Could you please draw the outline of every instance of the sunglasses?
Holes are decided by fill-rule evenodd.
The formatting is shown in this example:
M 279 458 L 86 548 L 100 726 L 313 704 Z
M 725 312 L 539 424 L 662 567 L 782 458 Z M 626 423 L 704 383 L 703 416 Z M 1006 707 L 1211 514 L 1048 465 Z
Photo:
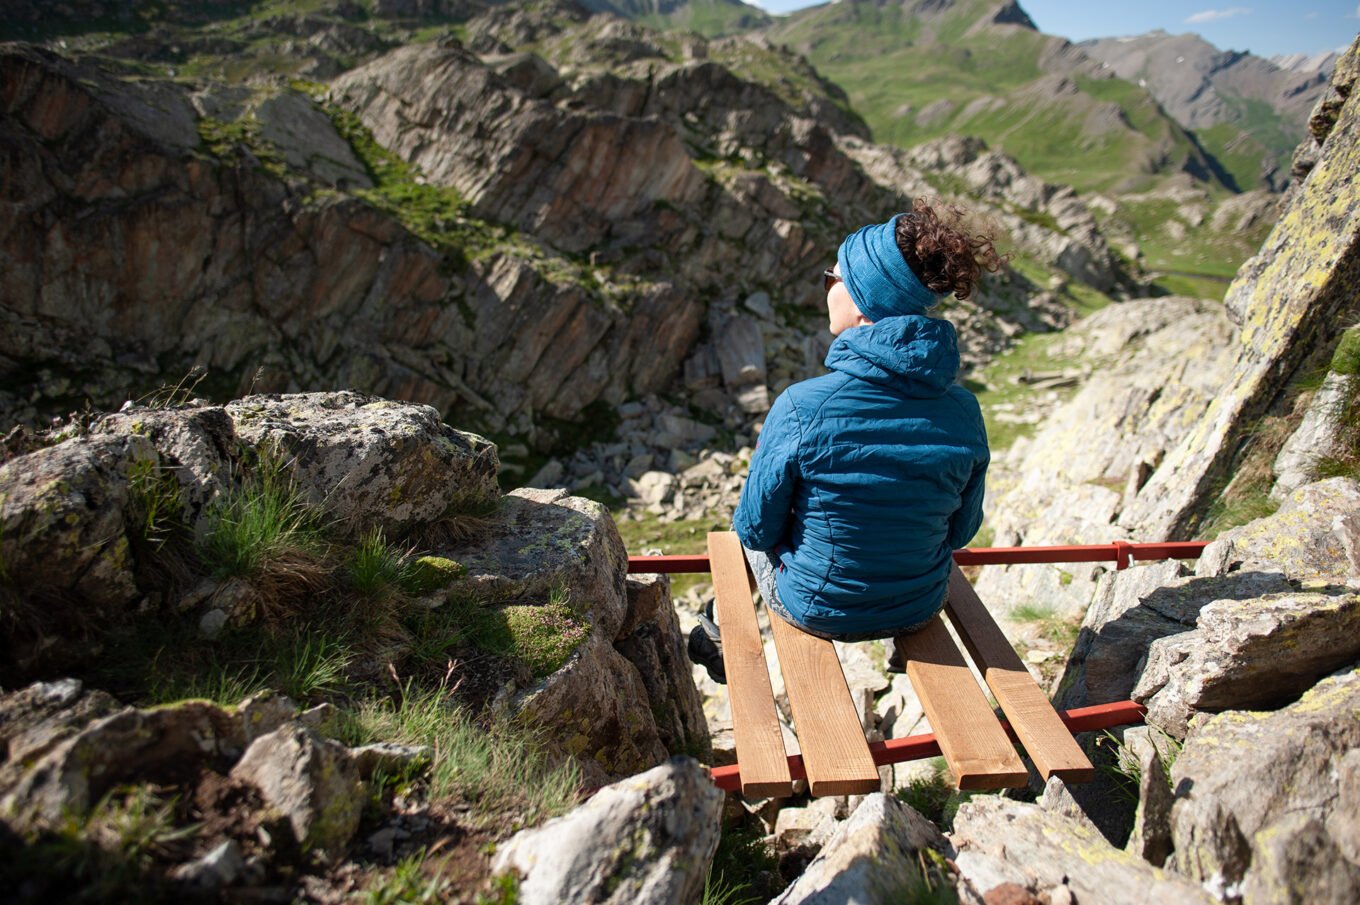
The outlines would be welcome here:
M 824 281 L 824 291 L 829 292 L 836 283 L 842 280 L 842 277 L 829 269 L 824 271 L 823 277 Z

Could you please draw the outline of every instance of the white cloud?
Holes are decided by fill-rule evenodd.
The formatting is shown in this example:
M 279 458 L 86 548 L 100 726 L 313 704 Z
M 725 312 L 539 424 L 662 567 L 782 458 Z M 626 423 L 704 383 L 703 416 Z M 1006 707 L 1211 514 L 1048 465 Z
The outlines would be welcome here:
M 1204 10 L 1193 14 L 1185 19 L 1186 24 L 1202 24 L 1249 14 L 1251 9 L 1242 7 L 1232 7 L 1232 8 Z

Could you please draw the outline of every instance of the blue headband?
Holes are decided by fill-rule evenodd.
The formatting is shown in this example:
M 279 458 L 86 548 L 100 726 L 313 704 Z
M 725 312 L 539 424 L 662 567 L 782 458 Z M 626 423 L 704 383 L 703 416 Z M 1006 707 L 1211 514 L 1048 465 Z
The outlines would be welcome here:
M 896 215 L 885 223 L 863 227 L 845 239 L 838 250 L 838 262 L 841 276 L 857 308 L 871 321 L 876 322 L 892 316 L 923 315 L 940 300 L 941 296 L 930 291 L 909 267 L 897 245 L 895 237 L 895 224 L 898 217 L 908 215 Z

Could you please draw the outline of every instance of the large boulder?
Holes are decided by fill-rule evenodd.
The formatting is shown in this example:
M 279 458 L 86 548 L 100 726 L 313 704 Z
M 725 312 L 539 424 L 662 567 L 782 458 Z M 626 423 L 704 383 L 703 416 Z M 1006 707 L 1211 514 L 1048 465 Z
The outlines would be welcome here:
M 1176 870 L 1223 893 L 1240 896 L 1246 905 L 1305 901 L 1335 903 L 1351 902 L 1360 883 L 1360 775 L 1360 671 L 1351 669 L 1319 683 L 1296 703 L 1276 712 L 1231 711 L 1197 722 L 1170 771 L 1176 799 L 1170 818 Z
M 1101 581 L 1059 685 L 1057 702 L 1063 709 L 1127 700 L 1138 681 L 1148 651 L 1156 640 L 1194 631 L 1202 609 L 1217 600 L 1254 600 L 1266 596 L 1292 593 L 1295 589 L 1279 572 L 1239 571 L 1219 576 L 1198 577 L 1186 574 L 1185 564 L 1169 561 L 1107 574 Z
M 1279 509 L 1272 515 L 1225 532 L 1204 550 L 1196 566 L 1198 575 L 1222 575 L 1250 564 L 1278 570 L 1294 581 L 1325 580 L 1343 584 L 1353 571 L 1344 525 L 1338 525 L 1360 509 L 1360 483 L 1352 478 L 1338 477 L 1300 487 L 1287 495 Z
M 1018 442 L 989 472 L 989 520 L 996 545 L 1084 544 L 1146 539 L 1120 523 L 1127 502 L 1170 447 L 1174 447 L 1191 429 L 1229 371 L 1235 332 L 1218 304 L 1182 298 L 1140 299 L 1110 306 L 1079 322 L 1064 335 L 1061 348 L 1065 356 L 1080 357 L 1092 366 L 1091 375 L 1073 399 L 1048 417 L 1032 440 Z M 987 566 L 976 584 L 981 597 L 1003 612 L 1035 601 L 1066 614 L 1079 615 L 1090 601 L 1095 584 L 1111 567 L 1106 564 Z
M 557 490 L 518 489 L 509 493 L 467 536 L 436 551 L 463 565 L 463 571 L 443 592 L 453 599 L 475 599 L 491 605 L 542 606 L 557 596 L 591 625 L 590 633 L 559 670 L 527 686 L 506 685 L 497 696 L 496 705 L 543 729 L 556 751 L 579 761 L 586 784 L 601 784 L 655 765 L 668 755 L 656 720 L 659 714 L 674 732 L 694 717 L 675 717 L 691 704 L 673 696 L 672 682 L 653 675 L 650 683 L 614 644 L 650 623 L 657 629 L 651 650 L 639 639 L 632 647 L 645 665 L 652 655 L 664 655 L 669 663 L 677 661 L 678 629 L 654 611 L 650 616 L 631 611 L 625 590 L 626 554 L 612 518 L 601 504 Z M 676 742 L 702 744 L 690 725 Z
M 1321 677 L 1346 664 L 1360 660 L 1360 596 L 1350 592 L 1336 593 L 1296 591 L 1243 600 L 1218 599 L 1200 609 L 1195 629 L 1153 641 L 1131 698 L 1148 706 L 1147 722 L 1178 738 L 1185 736 L 1190 719 L 1198 712 L 1274 707 L 1295 699 Z
M 8 584 L 13 583 L 32 601 L 83 600 L 106 612 L 117 612 L 139 597 L 127 528 L 133 502 L 129 474 L 136 467 L 155 469 L 159 464 L 155 449 L 144 437 L 73 438 L 0 464 L 0 563 Z
M 660 740 L 670 753 L 686 753 L 703 758 L 709 746 L 708 729 L 697 688 L 690 675 L 691 670 L 670 589 L 669 575 L 629 575 L 627 582 L 628 617 L 620 631 L 614 646 L 637 670 L 645 687 Z
M 206 701 L 187 701 L 168 708 L 126 709 L 92 720 L 71 733 L 69 723 L 49 719 L 37 732 L 27 732 L 30 752 L 25 758 L 19 751 L 9 756 L 0 773 L 0 814 L 20 826 L 53 828 L 72 815 L 86 815 L 105 793 L 120 783 L 153 782 L 197 765 L 221 766 L 232 762 L 244 749 L 245 733 L 238 716 Z
M 399 536 L 448 516 L 482 512 L 501 496 L 497 483 L 498 460 L 495 446 L 480 436 L 453 429 L 442 422 L 436 409 L 349 392 L 272 396 L 249 396 L 225 406 L 241 441 L 278 458 L 280 464 L 293 479 L 303 500 L 347 526 L 380 527 L 390 536 Z
M 600 790 L 586 804 L 537 828 L 522 831 L 498 847 L 492 870 L 497 874 L 513 873 L 518 876 L 518 901 L 528 905 L 555 905 L 560 902 L 591 902 L 624 905 L 697 901 L 703 891 L 707 870 L 717 846 L 723 798 L 700 765 L 688 758 L 678 758 Z
M 1037 901 L 1025 896 L 1007 899 L 1001 896 L 1028 893 L 1039 901 L 1100 902 L 1112 905 L 1142 905 L 1151 901 L 1207 905 L 1218 901 L 1196 883 L 1152 866 L 1135 855 L 1113 848 L 1097 831 L 1085 823 L 1033 805 L 996 796 L 979 796 L 964 803 L 958 810 L 950 840 L 958 852 L 954 859 L 963 878 L 985 901 Z M 1009 891 L 1000 889 L 1007 886 L 1020 887 Z

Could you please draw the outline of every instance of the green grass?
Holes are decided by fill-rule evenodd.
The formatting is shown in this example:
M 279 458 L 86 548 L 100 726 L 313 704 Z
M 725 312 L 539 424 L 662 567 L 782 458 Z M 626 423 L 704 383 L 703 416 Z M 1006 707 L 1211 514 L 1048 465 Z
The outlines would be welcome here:
M 1136 806 L 1139 802 L 1142 783 L 1142 766 L 1140 760 L 1124 742 L 1122 737 L 1106 729 L 1096 739 L 1096 747 L 1107 752 L 1107 758 L 1098 759 L 1098 769 L 1113 780 L 1116 796 L 1128 805 Z M 1161 731 L 1154 728 L 1151 735 L 1152 743 L 1162 767 L 1169 792 L 1175 790 L 1171 777 L 1172 769 L 1183 748 L 1183 742 Z
M 319 556 L 324 542 L 322 517 L 305 504 L 283 463 L 264 456 L 255 469 L 247 473 L 240 484 L 210 506 L 206 514 L 208 527 L 198 544 L 198 552 L 209 569 L 218 577 L 247 577 L 259 575 L 269 566 L 296 556 L 306 558 Z
M 160 548 L 177 532 L 184 530 L 180 483 L 174 473 L 163 467 L 157 458 L 136 459 L 128 468 L 128 487 L 131 519 L 134 530 L 143 541 Z
M 175 799 L 164 797 L 147 786 L 114 788 L 84 817 L 69 815 L 55 829 L 28 835 L 20 848 L 16 839 L 0 839 L 0 878 L 10 890 L 23 890 L 25 900 L 93 903 L 128 900 L 129 890 L 136 890 L 135 902 L 173 902 L 177 898 L 163 885 L 156 863 L 185 861 L 191 854 L 189 842 L 199 831 L 198 824 L 175 826 Z
M 747 817 L 740 822 L 723 827 L 705 885 L 704 901 L 718 904 L 733 905 L 743 902 L 767 902 L 783 890 L 784 883 L 779 879 L 777 858 L 764 843 L 762 833 L 754 817 Z
M 934 770 L 926 775 L 913 777 L 906 786 L 896 791 L 897 798 L 937 825 L 943 825 L 945 810 L 956 790 L 950 784 L 941 758 L 935 758 Z
M 390 871 L 364 889 L 354 894 L 357 901 L 366 905 L 440 905 L 449 899 L 451 883 L 439 870 L 427 865 L 427 852 L 423 849 L 418 852 L 400 860 Z
M 1009 414 L 1023 414 L 1027 402 L 1037 393 L 1055 392 L 1065 398 L 1074 394 L 1075 388 L 1062 388 L 1055 390 L 1038 390 L 1018 380 L 1023 374 L 1063 370 L 1076 365 L 1077 361 L 1053 354 L 1052 350 L 1058 338 L 1057 334 L 1023 334 L 1010 349 L 993 359 L 977 377 L 981 382 L 973 389 L 982 408 L 990 446 L 994 455 L 1008 448 L 1020 437 L 1033 435 L 1038 425 L 1016 423 L 1000 420 L 997 416 L 1005 410 L 998 406 L 1014 405 Z
M 694 32 L 710 38 L 736 34 L 769 24 L 771 17 L 750 5 L 741 5 L 723 0 L 690 0 L 668 14 L 664 15 L 652 13 L 639 16 L 637 21 L 657 29 L 681 29 Z
M 445 663 L 453 649 L 463 644 L 470 644 L 483 651 L 522 665 L 535 678 L 545 677 L 561 668 L 590 633 L 589 622 L 571 606 L 569 594 L 563 589 L 555 589 L 545 603 L 492 605 L 457 597 L 438 609 L 412 611 L 404 621 L 411 640 L 411 658 L 417 662 L 436 665 Z
M 345 715 L 340 730 L 341 739 L 353 746 L 381 741 L 430 746 L 435 754 L 429 770 L 430 795 L 438 799 L 458 798 L 476 803 L 481 810 L 517 812 L 527 825 L 567 811 L 576 801 L 581 778 L 573 760 L 551 766 L 540 743 L 528 728 L 502 720 L 483 726 L 450 700 L 447 690 L 441 687 L 423 688 L 407 683 L 398 699 L 365 699 Z
M 381 528 L 373 528 L 361 535 L 358 542 L 349 552 L 349 560 L 346 571 L 347 584 L 359 595 L 372 599 L 385 599 L 404 593 L 418 593 L 426 589 L 433 590 L 440 573 L 427 563 L 418 565 L 416 560 L 388 544 Z
M 1065 616 L 1058 613 L 1052 606 L 1032 604 L 1023 604 L 1010 611 L 1009 618 L 1015 622 L 1035 624 L 1038 635 L 1065 650 L 1070 650 L 1075 643 L 1080 630 L 1082 616 Z M 1061 572 L 1060 581 L 1063 585 L 1070 584 L 1072 577 L 1070 573 Z
M 1028 171 L 1051 181 L 1071 184 L 1081 190 L 1105 190 L 1122 183 L 1153 185 L 1163 174 L 1142 172 L 1142 161 L 1165 156 L 1167 176 L 1195 152 L 1193 142 L 1142 88 L 1120 80 L 1078 79 L 1075 97 L 1054 97 L 1049 91 L 1026 97 L 1022 92 L 1043 75 L 1037 62 L 1052 38 L 1018 28 L 965 34 L 987 9 L 982 2 L 969 2 L 927 22 L 897 4 L 832 4 L 809 9 L 780 21 L 770 31 L 771 39 L 805 53 L 820 71 L 845 89 L 854 107 L 866 118 L 877 141 L 908 147 L 948 133 L 977 135 L 1019 160 Z M 953 109 L 932 123 L 917 123 L 916 113 L 939 100 L 953 103 Z M 996 99 L 995 109 L 965 112 L 971 101 Z M 1102 119 L 1101 105 L 1117 103 L 1122 116 Z M 1097 119 L 1105 124 L 1098 130 L 1090 127 Z

